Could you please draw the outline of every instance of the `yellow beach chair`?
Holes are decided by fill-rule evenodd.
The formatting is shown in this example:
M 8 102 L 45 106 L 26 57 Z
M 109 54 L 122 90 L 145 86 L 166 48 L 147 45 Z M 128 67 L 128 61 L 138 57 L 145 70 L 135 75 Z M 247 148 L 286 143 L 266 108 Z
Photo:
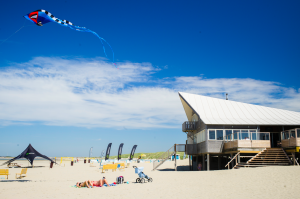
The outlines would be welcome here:
M 105 173 L 104 170 L 108 170 L 111 169 L 112 171 L 116 171 L 117 167 L 117 164 L 106 164 L 108 165 L 103 165 L 102 172 L 103 173 Z
M 118 169 L 124 171 L 125 171 L 125 163 L 116 163 L 117 165 L 121 165 L 119 167 L 117 166 Z
M 16 178 L 15 176 L 16 180 L 18 178 L 17 175 L 19 175 L 19 178 L 28 176 L 26 175 L 27 173 L 27 168 L 24 169 L 23 170 L 22 168 L 21 173 L 16 173 Z M 26 176 L 21 176 L 24 175 Z
M 11 175 L 9 173 L 9 169 L 0 169 L 0 175 L 6 175 L 7 180 L 8 179 L 8 175 Z

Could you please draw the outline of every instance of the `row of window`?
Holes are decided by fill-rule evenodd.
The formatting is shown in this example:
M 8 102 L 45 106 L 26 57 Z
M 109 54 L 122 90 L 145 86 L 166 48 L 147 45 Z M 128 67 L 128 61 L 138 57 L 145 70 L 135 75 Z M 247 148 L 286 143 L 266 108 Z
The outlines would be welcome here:
M 208 129 L 208 140 L 224 140 L 228 141 L 233 140 L 270 140 L 270 136 L 269 133 L 257 132 L 257 129 L 225 129 L 227 130 L 219 129 Z M 196 134 L 196 139 L 194 139 L 194 143 L 198 143 L 202 142 L 206 140 L 206 132 L 207 131 L 203 130 L 202 131 Z M 282 132 L 284 137 L 291 136 L 295 137 L 295 131 L 291 131 L 291 134 L 286 134 L 290 132 Z M 300 129 L 298 129 L 297 133 L 300 138 Z
M 281 136 L 283 137 L 280 139 L 284 140 L 285 139 L 296 138 L 297 135 L 297 138 L 300 138 L 300 129 L 293 129 L 293 130 L 281 132 L 282 134 Z
M 245 140 L 250 139 L 252 133 L 252 135 L 252 139 L 254 135 L 254 139 L 256 140 L 256 134 L 253 133 L 257 133 L 257 130 L 255 129 L 228 129 L 224 130 L 214 129 L 209 129 L 208 132 L 209 140 L 223 140 L 226 135 L 226 138 L 224 139 L 231 139 L 229 140 L 236 139 L 241 139 L 239 140 L 247 139 Z

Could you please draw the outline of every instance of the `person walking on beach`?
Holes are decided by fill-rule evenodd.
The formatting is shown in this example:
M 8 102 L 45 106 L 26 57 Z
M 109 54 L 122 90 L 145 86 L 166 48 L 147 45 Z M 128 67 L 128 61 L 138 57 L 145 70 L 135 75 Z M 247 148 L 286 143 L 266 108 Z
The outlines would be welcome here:
M 91 188 L 89 187 L 93 188 L 94 186 L 98 186 L 102 187 L 104 184 L 108 184 L 107 185 L 109 188 L 110 186 L 108 182 L 105 178 L 104 176 L 103 179 L 98 181 L 92 181 L 88 180 L 84 182 L 80 182 L 82 183 L 78 182 L 77 181 L 76 186 L 80 188 L 81 187 L 86 187 Z

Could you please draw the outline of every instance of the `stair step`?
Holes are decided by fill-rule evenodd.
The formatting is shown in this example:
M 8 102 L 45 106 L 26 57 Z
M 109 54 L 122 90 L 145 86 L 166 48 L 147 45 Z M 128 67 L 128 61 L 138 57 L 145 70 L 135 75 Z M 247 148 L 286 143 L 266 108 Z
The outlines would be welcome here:
M 287 157 L 284 155 L 261 155 L 256 157 L 266 157 L 264 156 L 271 157 Z
M 278 163 L 264 162 L 266 163 L 261 162 L 259 163 L 250 163 L 248 164 L 255 165 L 263 165 L 267 164 L 274 165 L 276 164 L 281 165 L 290 164 L 288 163 Z
M 289 162 L 250 162 L 252 163 L 248 163 L 251 164 L 289 164 Z
M 270 156 L 272 157 L 268 156 L 260 156 L 255 158 L 262 159 L 266 158 L 273 159 L 279 159 L 286 158 L 287 160 L 287 157 L 285 156 L 276 156 L 278 157 Z
M 280 148 L 268 148 L 266 150 L 268 151 L 275 150 L 273 151 L 278 150 L 283 150 Z

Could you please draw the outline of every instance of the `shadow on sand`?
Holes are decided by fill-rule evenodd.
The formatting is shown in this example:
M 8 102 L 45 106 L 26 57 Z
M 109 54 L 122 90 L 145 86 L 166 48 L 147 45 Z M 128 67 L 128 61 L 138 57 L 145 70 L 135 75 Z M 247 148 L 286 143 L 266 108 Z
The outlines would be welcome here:
M 177 166 L 177 171 L 190 171 L 190 167 L 188 165 L 186 166 Z M 159 171 L 175 171 L 175 169 L 173 168 L 167 168 L 163 169 L 156 169 Z
M 31 180 L 0 180 L 0 182 L 31 182 Z
M 18 168 L 38 168 L 47 167 L 45 166 L 33 166 L 35 167 L 30 166 L 24 167 L 26 166 L 22 167 L 24 166 Z

